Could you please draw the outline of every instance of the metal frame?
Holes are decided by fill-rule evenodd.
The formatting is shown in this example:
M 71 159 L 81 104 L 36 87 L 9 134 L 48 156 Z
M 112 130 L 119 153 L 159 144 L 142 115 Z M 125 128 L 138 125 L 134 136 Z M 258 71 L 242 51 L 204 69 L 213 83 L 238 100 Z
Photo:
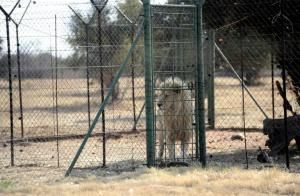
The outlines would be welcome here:
M 176 7 L 180 8 L 185 7 L 195 8 L 196 15 L 194 27 L 195 28 L 196 50 L 196 79 L 195 77 L 196 85 L 196 96 L 195 103 L 196 139 L 196 154 L 197 160 L 201 162 L 203 167 L 207 166 L 206 165 L 206 149 L 205 126 L 204 87 L 204 77 L 203 50 L 202 36 L 203 38 L 202 21 L 202 8 L 204 1 L 200 0 L 194 5 L 156 5 L 154 6 L 168 7 L 172 8 Z M 152 53 L 152 43 L 153 39 L 151 31 L 151 19 L 152 15 L 151 10 L 151 6 L 149 0 L 145 0 L 144 3 L 144 11 L 145 23 L 144 34 L 145 56 L 145 81 L 146 115 L 147 148 L 147 166 L 154 166 L 155 162 L 155 150 L 154 146 L 155 138 L 155 131 L 154 123 L 155 125 L 154 113 L 153 86 L 155 81 L 153 76 Z
M 152 44 L 151 21 L 151 11 L 150 0 L 144 0 L 143 4 L 144 16 L 144 41 L 145 63 L 145 99 L 146 123 L 146 127 L 147 155 L 147 165 L 148 167 L 153 166 L 155 162 L 154 137 L 154 123 L 153 92 L 153 78 L 152 55 Z
M 204 91 L 205 93 L 204 75 L 203 52 L 203 43 L 202 39 L 203 35 L 202 18 L 202 8 L 205 1 L 206 0 L 200 0 L 196 1 L 196 30 L 197 36 L 196 34 L 197 43 L 196 41 L 197 47 L 196 45 L 197 51 L 197 63 L 196 68 L 197 66 L 196 81 L 196 101 L 195 105 L 196 113 L 196 133 L 198 133 L 198 139 L 199 147 L 198 145 L 199 151 L 199 155 L 200 159 L 199 160 L 204 168 L 206 165 L 206 145 L 205 122 L 205 109 L 204 102 L 205 96 Z
M 0 5 L 0 10 L 5 16 L 6 27 L 7 41 L 7 50 L 8 72 L 9 92 L 9 97 L 10 107 L 9 112 L 10 110 L 10 136 L 11 160 L 11 166 L 14 166 L 14 126 L 13 107 L 13 98 L 12 79 L 12 69 L 11 54 L 10 35 L 9 22 L 11 19 L 11 15 L 17 6 L 19 4 L 20 0 L 18 0 L 11 11 L 8 13 L 6 12 L 4 8 Z

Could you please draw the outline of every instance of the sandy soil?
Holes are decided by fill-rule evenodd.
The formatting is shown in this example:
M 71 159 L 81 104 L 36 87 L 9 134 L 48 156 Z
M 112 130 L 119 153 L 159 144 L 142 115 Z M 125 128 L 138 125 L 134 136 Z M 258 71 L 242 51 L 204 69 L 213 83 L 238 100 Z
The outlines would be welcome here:
M 62 140 L 48 140 L 53 136 L 84 135 L 88 127 L 87 112 L 86 81 L 82 79 L 58 79 L 58 111 L 57 122 L 53 105 L 52 80 L 43 80 L 27 80 L 23 81 L 24 129 L 25 140 L 18 141 L 21 137 L 18 102 L 18 92 L 14 91 L 15 128 L 14 161 L 16 167 L 11 167 L 11 147 L 8 141 L 10 137 L 8 105 L 8 97 L 4 91 L 0 91 L 1 104 L 0 121 L 0 179 L 12 181 L 16 183 L 33 182 L 42 182 L 53 179 L 57 179 L 63 175 L 69 165 L 82 141 L 82 137 L 69 137 Z M 207 145 L 207 155 L 208 164 L 214 166 L 232 166 L 245 167 L 246 163 L 245 154 L 245 140 L 231 140 L 232 135 L 243 134 L 242 106 L 241 89 L 238 80 L 228 77 L 216 77 L 216 128 L 212 130 L 208 128 L 206 137 Z M 106 108 L 106 131 L 108 138 L 105 144 L 105 163 L 107 168 L 106 172 L 125 171 L 141 167 L 146 163 L 146 144 L 144 113 L 137 126 L 137 132 L 132 133 L 133 119 L 130 78 L 122 78 L 120 83 L 121 93 L 121 98 Z M 256 157 L 259 146 L 263 148 L 267 138 L 263 134 L 261 130 L 264 117 L 247 94 L 245 98 L 246 124 L 246 132 L 248 160 L 250 168 L 260 168 L 261 164 L 257 162 Z M 78 169 L 103 167 L 104 162 L 103 149 L 104 145 L 102 137 L 102 124 L 98 123 L 94 132 L 97 136 L 90 138 L 76 165 Z M 264 78 L 259 85 L 250 88 L 257 101 L 269 116 L 272 116 L 270 78 Z M 138 113 L 144 103 L 144 82 L 142 78 L 136 78 L 136 109 Z M 91 119 L 95 114 L 100 101 L 98 94 L 99 88 L 98 83 L 93 83 L 91 87 Z M 299 161 L 299 154 L 292 155 L 291 166 L 295 171 L 300 170 Z M 276 117 L 282 113 L 280 96 L 276 96 Z M 284 157 L 274 158 L 274 164 L 283 167 L 284 163 Z M 190 154 L 195 155 L 195 143 L 192 141 Z M 6 82 L 0 82 L 4 89 Z M 25 139 L 36 138 L 36 140 L 27 140 Z M 55 129 L 57 124 L 59 129 Z

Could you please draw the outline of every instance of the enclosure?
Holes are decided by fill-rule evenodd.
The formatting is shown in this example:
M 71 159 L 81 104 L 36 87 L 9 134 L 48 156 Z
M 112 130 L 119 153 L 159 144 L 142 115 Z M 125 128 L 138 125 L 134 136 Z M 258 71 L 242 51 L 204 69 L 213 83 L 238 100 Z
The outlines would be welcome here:
M 249 167 L 279 166 L 299 170 L 299 154 L 297 146 L 300 134 L 298 127 L 299 87 L 299 4 L 295 0 L 277 1 L 273 0 L 261 1 L 204 0 L 200 1 L 184 0 L 158 0 L 154 1 L 120 0 L 77 1 L 73 0 L 55 1 L 35 0 L 24 0 L 14 1 L 0 0 L 0 152 L 0 167 L 4 172 L 13 166 L 21 168 L 26 167 L 51 168 L 75 169 L 90 168 L 100 168 L 104 170 L 120 170 L 133 169 L 144 165 L 162 167 L 158 155 L 160 146 L 159 139 L 160 131 L 167 134 L 171 131 L 164 127 L 158 128 L 159 119 L 165 120 L 168 114 L 173 122 L 186 116 L 193 120 L 185 127 L 191 136 L 185 144 L 188 148 L 187 157 L 180 157 L 181 147 L 179 143 L 172 144 L 176 161 L 192 164 L 200 163 L 204 166 Z M 177 90 L 187 93 L 189 97 L 173 98 L 170 103 L 189 105 L 194 109 L 180 113 L 159 113 L 158 97 L 168 91 L 164 84 L 166 80 L 174 81 L 178 77 L 181 82 Z M 163 162 L 169 162 L 168 140 L 164 137 Z M 266 160 L 258 160 L 261 155 L 267 156 Z

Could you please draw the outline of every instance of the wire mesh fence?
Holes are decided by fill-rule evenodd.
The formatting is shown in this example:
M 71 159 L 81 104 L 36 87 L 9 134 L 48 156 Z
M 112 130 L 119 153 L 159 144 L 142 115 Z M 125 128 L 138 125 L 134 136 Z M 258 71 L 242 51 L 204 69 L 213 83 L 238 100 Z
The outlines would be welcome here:
M 208 143 L 208 155 L 214 163 L 215 158 L 222 162 L 228 161 L 232 165 L 232 160 L 239 163 L 243 162 L 248 166 L 257 167 L 260 160 L 259 155 L 266 154 L 271 155 L 280 154 L 278 150 L 284 151 L 284 145 L 288 146 L 293 137 L 297 141 L 297 136 L 289 131 L 294 126 L 292 121 L 284 130 L 283 120 L 277 124 L 277 120 L 269 120 L 273 123 L 266 126 L 264 119 L 288 119 L 284 115 L 286 108 L 283 107 L 284 90 L 279 88 L 288 82 L 282 75 L 282 68 L 286 66 L 289 74 L 298 75 L 297 66 L 297 61 L 295 45 L 298 36 L 297 27 L 298 20 L 294 18 L 297 8 L 295 1 L 280 2 L 276 1 L 256 1 L 252 2 L 242 1 L 207 1 L 204 7 L 204 22 L 206 27 L 215 31 L 215 108 L 215 129 L 207 131 Z M 264 161 L 278 163 L 282 166 L 288 166 L 289 157 L 284 155 L 269 158 Z M 290 88 L 287 92 L 287 99 L 292 101 L 297 93 Z M 294 168 L 298 168 L 297 154 L 294 158 Z M 295 46 L 285 50 L 281 47 L 286 47 L 292 42 Z M 294 154 L 293 148 L 294 140 L 290 146 L 290 154 Z M 285 131 L 288 136 L 288 144 L 285 140 Z M 274 135 L 279 134 L 280 136 L 274 139 Z M 220 152 L 215 156 L 212 152 Z M 289 61 L 282 61 L 285 57 Z M 272 131 L 265 131 L 271 127 Z M 270 142 L 275 143 L 272 148 Z M 298 83 L 296 78 L 293 83 Z M 289 112 L 288 116 L 293 115 Z M 276 146 L 280 149 L 275 150 Z
M 153 73 L 154 81 L 155 85 L 154 89 L 155 99 L 154 103 L 155 111 L 155 120 L 156 152 L 157 156 L 156 163 L 162 166 L 165 162 L 184 161 L 198 161 L 199 157 L 197 153 L 198 140 L 196 134 L 193 130 L 195 129 L 195 120 L 196 118 L 194 110 L 195 100 L 196 58 L 196 30 L 194 27 L 196 10 L 194 6 L 161 6 L 157 5 L 152 7 L 153 61 L 154 68 Z
M 2 150 L 6 153 L 1 153 L 1 163 L 5 166 L 11 165 L 10 158 L 14 159 L 14 164 L 18 166 L 22 165 L 53 166 L 67 167 L 75 154 L 100 105 L 119 66 L 122 62 L 141 23 L 141 19 L 139 15 L 141 4 L 137 2 L 129 6 L 123 3 L 99 1 L 95 5 L 86 2 L 55 3 L 39 2 L 29 5 L 31 6 L 19 27 L 20 51 L 20 71 L 16 62 L 17 54 L 15 50 L 16 42 L 15 35 L 11 28 L 12 64 L 12 93 L 13 111 L 9 112 L 8 77 L 6 58 L 4 52 L 2 57 L 1 84 L 2 90 L 1 115 L 2 129 L 1 136 Z M 124 161 L 128 167 L 138 161 L 145 161 L 145 140 L 144 115 L 142 111 L 144 91 L 142 42 L 140 41 L 115 89 L 111 100 L 79 160 L 77 167 L 104 166 L 115 163 Z M 10 112 L 14 116 L 13 137 L 11 141 L 10 124 Z M 132 8 L 136 11 L 130 17 L 126 15 Z M 22 106 L 19 102 L 20 90 L 22 94 Z M 2 35 L 4 47 L 6 44 L 6 37 Z M 20 16 L 17 12 L 15 17 L 17 21 Z M 9 153 L 13 146 L 14 154 Z M 21 78 L 16 77 L 19 70 Z M 19 89 L 19 79 L 22 83 Z M 124 9 L 119 11 L 118 6 Z M 22 119 L 20 112 L 22 108 Z M 53 9 L 48 9 L 49 5 Z
M 143 20 L 142 5 L 139 1 L 77 1 L 72 0 L 52 2 L 39 0 L 23 2 L 15 8 L 10 17 L 8 38 L 5 14 L 0 14 L 0 145 L 0 167 L 31 165 L 41 167 L 68 167 L 107 93 L 114 76 L 123 62 Z M 209 165 L 227 165 L 260 167 L 259 155 L 266 155 L 266 162 L 273 162 L 283 166 L 291 161 L 291 168 L 298 169 L 298 152 L 295 148 L 299 142 L 298 120 L 299 98 L 298 40 L 299 36 L 298 5 L 296 1 L 287 1 L 283 10 L 283 5 L 274 0 L 262 1 L 206 1 L 203 8 L 203 46 L 205 75 L 206 131 L 207 159 Z M 101 166 L 118 169 L 128 167 L 132 168 L 146 163 L 146 138 L 145 115 L 144 44 L 142 35 L 136 48 L 131 55 L 124 72 L 113 91 L 111 100 L 105 109 L 76 165 L 81 168 Z M 177 77 L 183 82 L 181 86 L 191 93 L 191 98 L 184 101 L 194 104 L 195 100 L 196 55 L 195 48 L 195 15 L 192 1 L 162 1 L 158 3 L 177 3 L 177 6 L 152 6 L 152 32 L 154 81 Z M 191 157 L 196 159 L 197 137 L 193 135 L 188 144 Z M 289 157 L 283 153 L 286 149 L 284 119 L 288 121 L 287 141 L 291 141 Z M 0 1 L 3 8 L 8 12 L 14 8 L 14 1 Z M 195 135 L 195 115 L 194 111 L 188 115 L 194 120 L 189 126 L 190 131 Z M 8 39 L 11 53 L 11 66 L 8 65 Z M 287 88 L 287 101 L 283 104 L 285 84 Z M 163 148 L 165 159 L 168 154 L 167 144 Z M 180 154 L 181 146 L 176 144 L 176 155 Z M 156 157 L 160 146 L 156 137 Z M 155 93 L 160 90 L 158 85 L 154 89 Z M 289 109 L 288 102 L 293 109 L 284 114 Z M 265 123 L 264 119 L 269 119 L 271 124 Z M 154 102 L 155 110 L 158 102 Z

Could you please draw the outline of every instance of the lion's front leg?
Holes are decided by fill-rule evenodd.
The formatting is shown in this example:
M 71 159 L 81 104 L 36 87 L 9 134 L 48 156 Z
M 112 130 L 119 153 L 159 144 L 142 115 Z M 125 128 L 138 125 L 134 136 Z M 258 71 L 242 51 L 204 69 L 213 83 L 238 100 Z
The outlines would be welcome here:
M 184 141 L 181 141 L 181 157 L 184 159 L 189 158 L 189 154 L 188 153 L 189 147 L 188 142 Z
M 164 137 L 163 130 L 161 129 L 157 129 L 158 132 L 159 146 L 158 160 L 161 161 L 163 156 L 164 146 Z
M 174 161 L 175 159 L 175 138 L 169 137 L 168 137 L 166 142 L 167 144 L 168 151 L 169 155 L 169 159 L 170 161 Z

